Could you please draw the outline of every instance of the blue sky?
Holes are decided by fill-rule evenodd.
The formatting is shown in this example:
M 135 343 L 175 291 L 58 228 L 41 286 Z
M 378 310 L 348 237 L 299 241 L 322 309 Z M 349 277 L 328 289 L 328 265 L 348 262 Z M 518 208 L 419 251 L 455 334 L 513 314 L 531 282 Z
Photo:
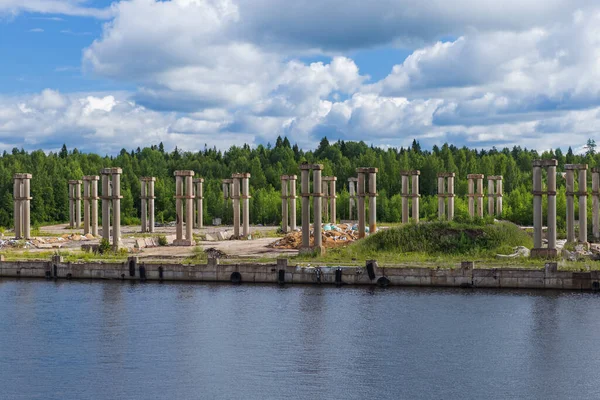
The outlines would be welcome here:
M 408 146 L 415 137 L 426 147 L 445 142 L 476 147 L 518 145 L 543 150 L 554 147 L 582 148 L 588 138 L 597 136 L 600 124 L 600 6 L 590 0 L 526 0 L 503 2 L 480 0 L 415 2 L 407 0 L 381 0 L 375 3 L 341 0 L 308 1 L 264 0 L 130 0 L 114 1 L 58 0 L 2 0 L 0 10 L 0 148 L 8 149 L 16 145 L 31 149 L 55 150 L 62 143 L 88 151 L 115 153 L 122 149 L 164 142 L 167 148 L 201 149 L 206 144 L 224 149 L 243 142 L 253 145 L 270 142 L 284 134 L 304 148 L 315 148 L 323 134 L 335 139 L 360 140 L 379 146 Z

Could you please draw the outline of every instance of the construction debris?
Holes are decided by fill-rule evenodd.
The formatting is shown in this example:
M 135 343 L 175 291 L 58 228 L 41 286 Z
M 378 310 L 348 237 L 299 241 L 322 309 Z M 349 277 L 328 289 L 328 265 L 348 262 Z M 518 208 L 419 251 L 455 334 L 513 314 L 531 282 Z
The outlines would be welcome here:
M 324 247 L 331 248 L 344 246 L 358 239 L 358 231 L 356 225 L 344 224 L 337 225 L 329 224 L 324 224 L 322 227 L 322 243 Z M 286 249 L 300 249 L 302 245 L 302 231 L 295 231 L 288 234 L 282 238 L 268 245 L 269 248 Z M 310 235 L 310 245 L 314 246 L 314 232 L 311 228 Z

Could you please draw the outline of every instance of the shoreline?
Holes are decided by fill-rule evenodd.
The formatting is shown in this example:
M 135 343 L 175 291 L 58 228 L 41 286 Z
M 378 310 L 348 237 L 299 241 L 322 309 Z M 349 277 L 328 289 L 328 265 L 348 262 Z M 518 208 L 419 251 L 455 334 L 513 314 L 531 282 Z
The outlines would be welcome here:
M 457 268 L 403 267 L 379 267 L 376 260 L 367 260 L 363 267 L 349 266 L 314 266 L 288 265 L 288 258 L 280 258 L 272 263 L 252 263 L 220 264 L 218 259 L 210 258 L 206 264 L 154 263 L 140 262 L 137 257 L 130 257 L 124 262 L 66 262 L 59 256 L 54 256 L 48 261 L 0 261 L 0 278 L 90 279 L 95 280 L 120 280 L 158 282 L 162 281 L 181 282 L 229 282 L 235 284 L 251 283 L 292 284 L 319 284 L 335 286 L 354 285 L 446 287 L 477 288 L 538 289 L 593 291 L 600 291 L 600 271 L 579 272 L 558 270 L 556 262 L 546 262 L 540 269 L 508 268 L 476 268 L 474 262 L 465 261 Z

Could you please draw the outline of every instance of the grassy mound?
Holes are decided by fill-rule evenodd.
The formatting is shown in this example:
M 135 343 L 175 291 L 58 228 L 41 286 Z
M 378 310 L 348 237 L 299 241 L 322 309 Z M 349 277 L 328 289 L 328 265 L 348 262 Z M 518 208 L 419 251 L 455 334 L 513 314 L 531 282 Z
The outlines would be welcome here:
M 408 224 L 400 227 L 380 231 L 356 244 L 366 251 L 385 252 L 390 251 L 406 253 L 449 254 L 457 255 L 461 254 L 502 253 L 510 253 L 515 246 L 532 247 L 532 238 L 517 226 L 508 222 L 503 222 L 481 225 L 452 223 L 454 222 L 431 222 L 433 223 Z
M 511 254 L 515 246 L 533 247 L 532 238 L 517 226 L 508 222 L 486 223 L 482 221 L 475 221 L 471 223 L 445 222 L 437 222 L 403 225 L 399 227 L 382 230 L 364 239 L 353 243 L 346 247 L 334 249 L 328 249 L 324 255 L 300 255 L 297 259 L 308 261 L 316 257 L 322 262 L 329 264 L 363 264 L 365 259 L 377 259 L 381 264 L 392 265 L 419 263 L 433 263 L 437 266 L 462 260 L 469 259 L 486 260 L 491 261 L 496 258 L 496 254 Z M 509 261 L 503 260 L 503 265 Z M 524 260 L 515 260 L 516 263 Z

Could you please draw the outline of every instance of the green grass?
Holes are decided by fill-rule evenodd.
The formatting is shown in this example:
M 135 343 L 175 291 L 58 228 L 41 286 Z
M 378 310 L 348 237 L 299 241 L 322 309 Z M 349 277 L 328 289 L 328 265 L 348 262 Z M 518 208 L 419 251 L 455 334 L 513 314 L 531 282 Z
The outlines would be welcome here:
M 363 265 L 366 259 L 376 259 L 382 265 L 424 264 L 443 267 L 453 266 L 464 260 L 483 261 L 487 264 L 507 266 L 540 265 L 540 260 L 531 260 L 522 258 L 497 260 L 495 254 L 510 254 L 516 246 L 532 247 L 532 237 L 510 222 L 488 223 L 481 222 L 467 223 L 445 222 L 431 222 L 416 224 L 406 224 L 399 227 L 382 230 L 373 235 L 342 248 L 329 249 L 322 255 L 310 254 L 300 255 L 294 258 L 298 261 L 318 261 L 330 264 L 337 263 Z

